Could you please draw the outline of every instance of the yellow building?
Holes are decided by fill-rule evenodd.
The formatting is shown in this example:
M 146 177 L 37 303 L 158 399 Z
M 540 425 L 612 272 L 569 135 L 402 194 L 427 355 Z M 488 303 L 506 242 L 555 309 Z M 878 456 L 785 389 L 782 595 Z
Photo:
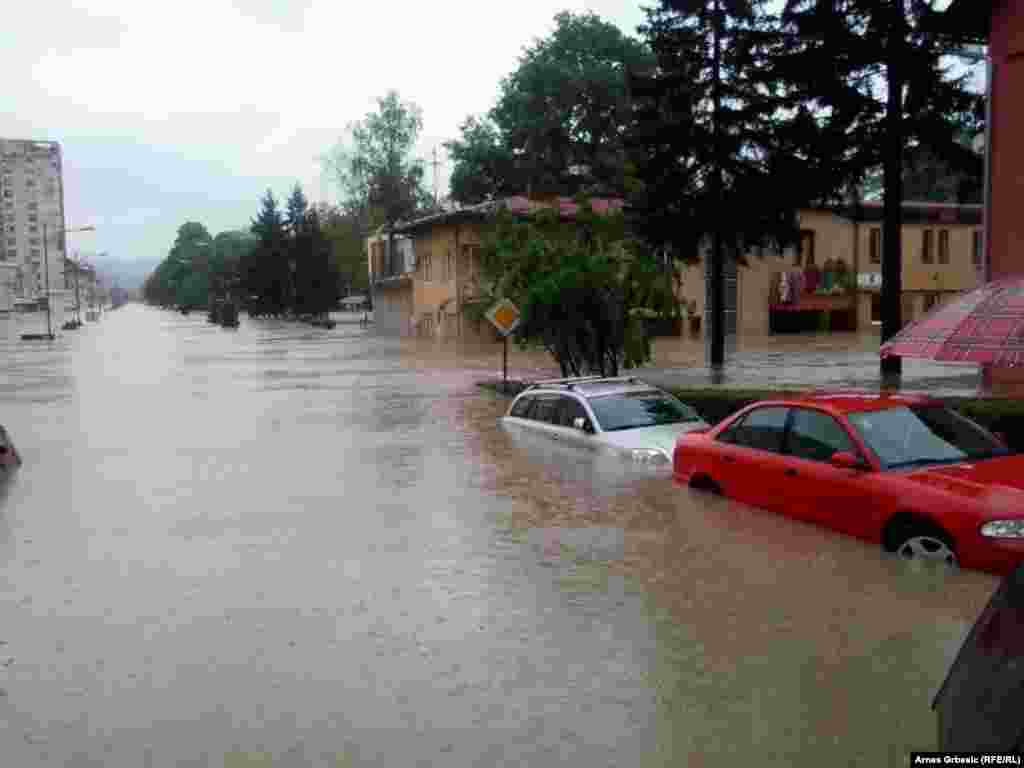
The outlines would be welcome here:
M 880 203 L 868 203 L 842 211 L 810 209 L 799 212 L 800 243 L 779 254 L 770 249 L 746 255 L 747 264 L 736 269 L 736 334 L 754 336 L 780 331 L 829 329 L 834 330 L 868 329 L 880 319 L 882 232 L 882 208 Z M 904 203 L 902 254 L 903 323 L 916 319 L 933 306 L 979 285 L 981 262 L 981 205 Z M 684 268 L 680 299 L 690 319 L 687 323 L 689 332 L 699 336 L 705 331 L 706 289 L 705 273 L 709 248 L 705 247 L 700 262 Z
M 367 240 L 368 262 L 372 285 L 375 323 L 379 330 L 392 335 L 447 338 L 496 339 L 496 334 L 485 321 L 474 321 L 465 316 L 464 308 L 480 294 L 480 233 L 487 213 L 481 206 L 424 218 L 396 227 L 394 242 L 395 259 L 388 259 L 389 237 L 382 231 Z
M 438 338 L 498 341 L 500 337 L 487 321 L 471 319 L 464 310 L 481 296 L 480 254 L 482 233 L 490 218 L 501 206 L 516 215 L 526 216 L 540 208 L 557 207 L 563 218 L 572 219 L 577 207 L 569 198 L 552 198 L 545 200 L 530 200 L 524 197 L 510 197 L 502 200 L 429 216 L 397 226 L 394 231 L 395 257 L 388 259 L 388 235 L 382 231 L 367 240 L 367 253 L 373 293 L 375 323 L 379 329 L 391 334 Z M 621 201 L 595 199 L 590 201 L 595 211 L 614 209 L 621 210 Z

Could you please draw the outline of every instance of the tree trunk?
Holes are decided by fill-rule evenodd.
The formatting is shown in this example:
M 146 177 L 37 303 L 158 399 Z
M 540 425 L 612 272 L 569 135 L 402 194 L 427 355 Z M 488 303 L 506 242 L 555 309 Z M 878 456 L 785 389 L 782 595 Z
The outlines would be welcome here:
M 710 337 L 710 365 L 717 368 L 724 364 L 725 337 L 724 275 L 721 221 L 723 186 L 720 132 L 721 100 L 721 25 L 720 0 L 714 0 L 713 41 L 713 114 L 714 170 L 712 180 L 714 190 L 713 199 L 717 202 L 713 225 L 710 285 L 710 326 L 708 330 Z
M 898 333 L 902 325 L 901 311 L 902 289 L 902 252 L 901 245 L 903 185 L 902 176 L 904 142 L 903 127 L 903 62 L 905 42 L 905 0 L 892 0 L 893 12 L 887 44 L 887 70 L 888 88 L 887 111 L 885 119 L 883 245 L 881 298 L 882 327 L 881 338 L 883 343 Z M 880 372 L 884 382 L 897 383 L 902 371 L 902 360 L 896 356 L 881 359 Z

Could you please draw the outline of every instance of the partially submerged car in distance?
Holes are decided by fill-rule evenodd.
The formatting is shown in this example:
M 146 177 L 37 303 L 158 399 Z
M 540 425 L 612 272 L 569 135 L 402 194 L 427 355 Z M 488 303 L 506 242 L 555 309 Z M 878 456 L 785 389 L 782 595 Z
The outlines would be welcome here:
M 1000 438 L 932 398 L 908 395 L 837 393 L 754 403 L 704 433 L 682 435 L 674 451 L 673 474 L 676 483 L 716 492 L 739 501 L 865 539 L 909 559 L 926 559 L 1004 574 L 1024 560 L 1024 455 L 1014 455 Z
M 537 381 L 515 398 L 503 420 L 503 424 L 524 428 L 570 444 L 617 454 L 637 462 L 653 464 L 669 464 L 676 440 L 679 436 L 694 430 L 707 429 L 708 425 L 695 410 L 664 391 L 631 377 L 604 377 L 594 376 Z
M 4 427 L 0 424 L 0 472 L 6 473 L 21 465 L 22 461 L 20 456 L 15 448 L 13 443 Z

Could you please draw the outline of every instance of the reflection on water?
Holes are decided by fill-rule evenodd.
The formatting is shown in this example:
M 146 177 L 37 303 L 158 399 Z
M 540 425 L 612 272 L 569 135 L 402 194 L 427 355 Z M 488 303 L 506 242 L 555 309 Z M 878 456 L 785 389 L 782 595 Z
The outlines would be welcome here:
M 0 492 L 0 744 L 10 765 L 215 765 L 272 758 L 277 765 L 660 765 L 731 765 L 754 756 L 772 765 L 814 764 L 840 753 L 848 764 L 891 764 L 935 740 L 929 701 L 966 626 L 982 608 L 995 582 L 980 574 L 910 570 L 865 544 L 671 485 L 668 468 L 639 467 L 498 427 L 508 401 L 479 392 L 474 382 L 501 370 L 500 348 L 380 338 L 354 324 L 324 332 L 273 321 L 246 322 L 235 332 L 222 332 L 201 319 L 129 306 L 48 346 L 7 345 L 0 375 L 0 419 L 9 428 L 26 464 Z M 510 349 L 510 376 L 552 374 L 546 355 Z M 666 369 L 702 361 L 703 348 L 678 344 L 661 356 Z

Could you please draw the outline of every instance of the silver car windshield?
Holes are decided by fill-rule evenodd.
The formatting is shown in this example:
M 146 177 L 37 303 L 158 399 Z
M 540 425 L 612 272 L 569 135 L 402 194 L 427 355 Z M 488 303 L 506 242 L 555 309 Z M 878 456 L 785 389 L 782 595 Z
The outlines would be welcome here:
M 589 403 L 601 429 L 606 432 L 668 424 L 701 421 L 697 412 L 666 393 L 651 390 L 645 391 L 612 394 L 589 398 Z

